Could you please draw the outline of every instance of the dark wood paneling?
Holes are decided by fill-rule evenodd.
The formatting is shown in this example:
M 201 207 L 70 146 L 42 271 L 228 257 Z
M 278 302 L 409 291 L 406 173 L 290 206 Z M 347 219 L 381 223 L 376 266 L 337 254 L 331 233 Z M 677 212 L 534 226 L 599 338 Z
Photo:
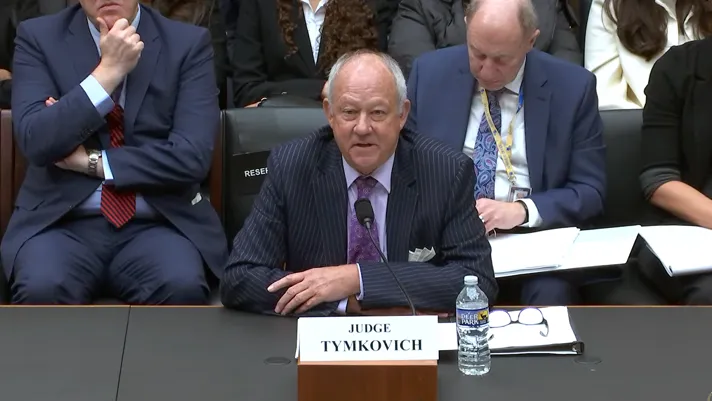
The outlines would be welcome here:
M 15 159 L 21 156 L 15 147 L 12 129 L 12 120 L 10 110 L 2 110 L 0 113 L 0 239 L 3 235 L 13 209 L 14 200 L 17 194 L 19 187 L 19 183 L 24 176 L 24 161 Z M 19 164 L 22 168 L 22 172 L 16 172 L 16 168 Z

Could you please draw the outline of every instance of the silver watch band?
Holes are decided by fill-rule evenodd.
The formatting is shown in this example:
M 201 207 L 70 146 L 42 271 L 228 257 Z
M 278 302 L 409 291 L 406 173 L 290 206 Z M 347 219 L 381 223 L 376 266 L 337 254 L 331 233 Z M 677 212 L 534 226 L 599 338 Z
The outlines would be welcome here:
M 88 170 L 88 174 L 92 176 L 97 176 L 97 173 L 98 163 L 102 153 L 96 150 L 90 150 L 87 152 L 89 157 Z

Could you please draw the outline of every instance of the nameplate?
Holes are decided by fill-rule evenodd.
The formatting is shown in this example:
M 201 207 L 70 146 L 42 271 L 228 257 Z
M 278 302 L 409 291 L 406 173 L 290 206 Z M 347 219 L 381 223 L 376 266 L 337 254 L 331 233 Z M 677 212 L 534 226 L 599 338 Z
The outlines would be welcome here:
M 317 317 L 299 318 L 297 328 L 297 357 L 303 362 L 372 361 L 429 360 L 437 360 L 439 356 L 438 329 L 437 316 L 380 316 L 376 317 Z
M 238 195 L 255 195 L 259 193 L 261 186 L 265 179 L 268 173 L 267 162 L 270 152 L 268 151 L 257 152 L 231 155 L 230 162 L 230 180 L 234 183 L 233 187 Z

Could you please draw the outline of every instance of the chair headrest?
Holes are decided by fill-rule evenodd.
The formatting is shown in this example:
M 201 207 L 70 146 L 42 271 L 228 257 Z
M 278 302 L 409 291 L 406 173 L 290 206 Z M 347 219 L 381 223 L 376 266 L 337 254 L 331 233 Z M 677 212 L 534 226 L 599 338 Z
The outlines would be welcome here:
M 225 110 L 224 117 L 225 144 L 227 155 L 267 151 L 290 140 L 303 137 L 315 131 L 328 123 L 322 109 L 314 108 L 249 108 Z
M 639 175 L 641 171 L 641 140 L 642 110 L 638 109 L 628 110 L 602 110 L 600 115 L 603 122 L 604 140 L 606 147 L 606 170 L 607 180 L 606 197 L 604 207 L 604 215 L 599 218 L 595 225 L 599 227 L 608 227 L 635 224 L 640 224 L 642 218 L 647 207 L 647 203 L 643 197 L 639 179 Z
M 620 110 L 603 110 L 599 112 L 604 126 L 604 136 L 630 136 L 632 135 L 639 136 L 642 125 L 642 109 L 622 109 Z

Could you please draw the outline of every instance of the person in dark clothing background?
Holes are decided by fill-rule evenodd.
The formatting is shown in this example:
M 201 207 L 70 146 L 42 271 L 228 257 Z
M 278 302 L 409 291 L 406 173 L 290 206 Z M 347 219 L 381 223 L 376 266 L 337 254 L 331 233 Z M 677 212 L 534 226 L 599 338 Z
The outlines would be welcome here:
M 227 108 L 227 77 L 230 66 L 228 62 L 226 29 L 222 17 L 218 0 L 141 0 L 142 3 L 157 10 L 165 17 L 203 27 L 208 28 L 211 34 L 213 43 L 216 83 L 220 91 L 219 102 L 221 110 Z
M 641 152 L 642 166 L 640 181 L 643 194 L 654 208 L 649 213 L 648 223 L 664 225 L 688 225 L 712 229 L 712 123 L 712 36 L 670 47 L 653 65 L 644 94 L 646 99 L 643 109 Z M 643 247 L 638 255 L 638 264 L 644 276 L 673 304 L 698 305 L 712 305 L 712 273 L 706 272 L 671 277 L 657 257 L 647 247 Z
M 3 0 L 0 4 L 0 109 L 9 109 L 11 100 L 12 74 L 12 62 L 14 50 L 15 28 L 20 21 L 40 15 L 39 7 L 37 0 Z
M 402 0 L 393 21 L 390 33 L 388 49 L 389 54 L 398 61 L 406 76 L 409 75 L 413 61 L 422 54 L 434 50 L 453 46 L 465 43 L 466 24 L 464 18 L 464 12 L 471 0 Z M 541 33 L 536 40 L 535 48 L 576 64 L 581 65 L 583 56 L 572 26 L 576 24 L 573 14 L 566 0 L 532 0 L 539 22 L 538 28 Z
M 232 41 L 233 41 L 239 13 L 240 0 L 220 0 L 219 5 L 220 9 L 227 35 L 227 43 L 228 49 L 231 48 Z
M 299 0 L 240 0 L 240 11 L 235 33 L 235 39 L 231 49 L 233 72 L 233 99 L 236 107 L 250 106 L 269 98 L 289 97 L 308 100 L 318 105 L 323 98 L 323 91 L 328 72 L 339 56 L 350 51 L 365 49 L 386 51 L 389 24 L 385 0 L 312 0 L 303 2 Z

